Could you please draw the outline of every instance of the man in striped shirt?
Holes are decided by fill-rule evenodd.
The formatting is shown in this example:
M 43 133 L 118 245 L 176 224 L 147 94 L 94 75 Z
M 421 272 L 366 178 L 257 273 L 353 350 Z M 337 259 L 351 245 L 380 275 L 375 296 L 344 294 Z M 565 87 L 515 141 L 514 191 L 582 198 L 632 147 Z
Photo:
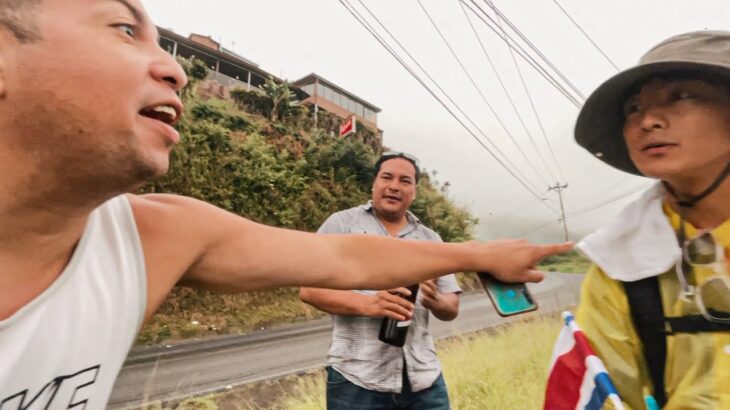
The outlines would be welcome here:
M 428 332 L 429 311 L 442 320 L 453 320 L 458 314 L 460 288 L 453 274 L 421 283 L 418 298 L 414 304 L 400 296 L 410 294 L 407 288 L 401 288 L 378 292 L 369 290 L 344 291 L 308 288 L 301 288 L 301 300 L 333 315 L 333 339 L 328 357 L 327 394 L 327 406 L 329 410 L 378 409 L 449 409 L 449 399 L 432 338 Z M 408 209 L 415 198 L 418 175 L 418 162 L 413 156 L 398 152 L 384 153 L 376 164 L 371 200 L 366 204 L 332 214 L 318 231 L 324 234 L 363 234 L 389 236 L 411 240 L 442 241 L 439 235 L 421 223 Z M 377 338 L 382 318 L 412 321 L 405 344 L 402 348 L 383 343 Z

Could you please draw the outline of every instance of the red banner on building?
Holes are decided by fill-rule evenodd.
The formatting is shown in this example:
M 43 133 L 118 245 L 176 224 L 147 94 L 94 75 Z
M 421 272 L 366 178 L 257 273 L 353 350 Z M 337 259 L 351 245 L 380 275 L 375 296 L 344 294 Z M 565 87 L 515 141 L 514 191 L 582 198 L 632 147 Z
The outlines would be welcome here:
M 356 120 L 355 116 L 350 117 L 344 121 L 340 127 L 339 132 L 340 137 L 343 137 L 356 132 Z

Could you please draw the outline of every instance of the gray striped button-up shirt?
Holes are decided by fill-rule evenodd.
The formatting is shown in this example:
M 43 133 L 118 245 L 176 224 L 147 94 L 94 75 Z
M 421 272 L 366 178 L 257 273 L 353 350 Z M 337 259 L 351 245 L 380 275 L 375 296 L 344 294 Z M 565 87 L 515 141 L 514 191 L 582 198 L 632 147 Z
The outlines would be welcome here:
M 378 334 L 382 318 L 355 316 L 333 315 L 333 336 L 327 363 L 343 375 L 349 381 L 361 387 L 374 391 L 400 393 L 402 388 L 404 358 L 412 392 L 420 391 L 430 387 L 441 373 L 440 365 L 436 354 L 433 340 L 428 331 L 428 324 L 430 313 L 420 302 L 420 293 L 404 348 L 398 348 L 379 341 Z M 363 205 L 335 213 L 329 217 L 319 229 L 317 233 L 330 234 L 364 234 L 390 236 L 376 217 L 371 202 Z M 432 230 L 421 224 L 417 217 L 408 211 L 408 224 L 397 237 L 412 240 L 441 241 L 440 236 Z M 437 279 L 437 287 L 441 293 L 454 293 L 462 291 L 452 273 Z M 377 292 L 370 290 L 354 290 L 358 293 L 372 295 Z

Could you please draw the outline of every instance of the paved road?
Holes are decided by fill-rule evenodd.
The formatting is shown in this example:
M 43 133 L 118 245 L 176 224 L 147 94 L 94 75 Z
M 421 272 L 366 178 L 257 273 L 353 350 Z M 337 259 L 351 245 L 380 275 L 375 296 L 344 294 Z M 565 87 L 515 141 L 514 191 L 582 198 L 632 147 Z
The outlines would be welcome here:
M 116 383 L 109 407 L 115 409 L 135 407 L 144 402 L 173 399 L 216 391 L 227 386 L 234 386 L 274 378 L 323 366 L 329 345 L 331 325 L 330 320 L 326 319 L 259 332 L 250 335 L 226 337 L 206 342 L 185 344 L 171 348 L 157 348 L 138 350 L 131 354 Z M 479 293 L 462 296 L 459 318 L 451 322 L 431 321 L 431 332 L 437 339 L 484 329 L 524 317 L 502 318 L 497 315 L 485 294 Z M 581 275 L 552 273 L 543 283 L 529 286 L 531 291 L 538 301 L 540 308 L 536 315 L 558 310 L 577 301 Z

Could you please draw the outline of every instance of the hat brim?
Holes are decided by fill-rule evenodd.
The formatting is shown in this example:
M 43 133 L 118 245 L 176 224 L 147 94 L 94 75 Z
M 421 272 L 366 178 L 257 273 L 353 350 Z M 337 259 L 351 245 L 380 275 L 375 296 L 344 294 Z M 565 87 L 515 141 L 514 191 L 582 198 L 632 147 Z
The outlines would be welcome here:
M 579 144 L 604 162 L 620 170 L 637 175 L 643 175 L 630 159 L 623 134 L 624 116 L 622 111 L 624 101 L 629 91 L 638 84 L 643 82 L 658 74 L 676 71 L 696 71 L 700 73 L 712 73 L 724 76 L 730 80 L 730 70 L 724 67 L 693 62 L 658 62 L 638 66 L 622 72 L 606 81 L 593 92 L 586 101 L 579 114 L 575 128 L 575 139 Z

